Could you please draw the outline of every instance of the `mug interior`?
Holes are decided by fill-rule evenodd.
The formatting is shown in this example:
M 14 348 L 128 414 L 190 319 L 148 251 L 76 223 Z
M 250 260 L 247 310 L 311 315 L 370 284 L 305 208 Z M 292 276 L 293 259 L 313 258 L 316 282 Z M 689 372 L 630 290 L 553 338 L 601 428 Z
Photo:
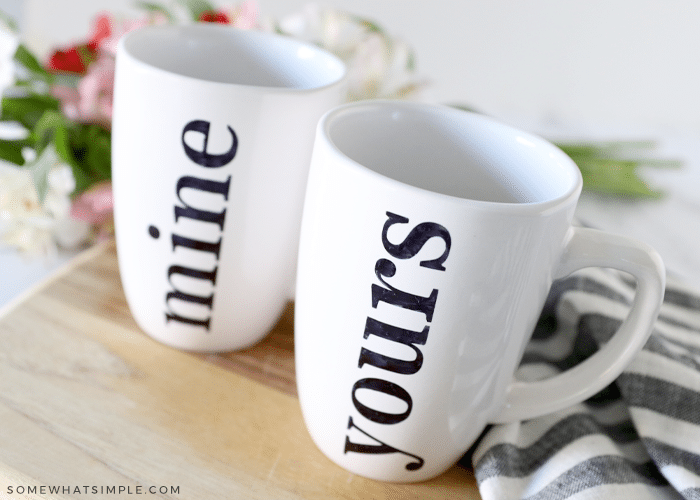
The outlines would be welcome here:
M 545 140 L 518 130 L 481 115 L 441 106 L 392 101 L 350 105 L 338 108 L 326 117 L 325 130 L 329 139 L 341 153 L 360 165 L 391 179 L 416 187 L 446 195 L 472 200 L 501 203 L 541 203 L 567 196 L 579 189 L 581 181 L 580 172 L 571 159 L 555 146 Z
M 210 24 L 197 24 L 186 26 L 153 26 L 134 31 L 122 39 L 123 50 L 138 61 L 171 73 L 198 79 L 223 83 L 265 87 L 274 87 L 305 90 L 327 86 L 343 78 L 345 71 L 344 64 L 335 56 L 315 46 L 283 36 Z

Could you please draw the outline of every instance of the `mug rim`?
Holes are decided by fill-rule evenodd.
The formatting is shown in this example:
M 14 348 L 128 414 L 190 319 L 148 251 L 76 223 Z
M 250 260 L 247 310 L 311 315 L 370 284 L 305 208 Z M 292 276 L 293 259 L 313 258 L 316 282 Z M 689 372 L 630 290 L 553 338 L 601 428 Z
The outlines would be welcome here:
M 353 168 L 359 173 L 386 185 L 401 186 L 402 190 L 419 192 L 424 196 L 433 198 L 438 202 L 447 201 L 496 212 L 544 213 L 555 210 L 562 206 L 577 202 L 583 187 L 583 181 L 581 173 L 574 161 L 559 148 L 544 138 L 509 125 L 485 115 L 440 104 L 392 99 L 377 99 L 352 102 L 338 106 L 327 112 L 320 120 L 316 132 L 333 152 L 344 159 L 346 167 Z M 438 192 L 393 178 L 364 165 L 347 155 L 332 138 L 331 128 L 334 122 L 346 114 L 362 110 L 375 113 L 382 108 L 392 108 L 396 111 L 405 110 L 421 113 L 443 113 L 457 118 L 466 116 L 470 119 L 494 125 L 538 146 L 549 150 L 561 166 L 569 170 L 573 177 L 569 187 L 558 195 L 546 199 L 534 201 L 495 201 L 475 199 Z
M 327 50 L 311 43 L 285 35 L 212 23 L 196 23 L 187 25 L 151 25 L 138 28 L 122 36 L 117 44 L 116 55 L 117 64 L 120 58 L 124 58 L 146 70 L 172 78 L 195 82 L 241 89 L 256 90 L 267 93 L 296 93 L 300 94 L 316 92 L 342 84 L 347 79 L 348 71 L 347 66 L 339 57 Z M 173 70 L 164 68 L 147 61 L 143 57 L 137 56 L 129 45 L 144 37 L 158 33 L 169 32 L 194 33 L 207 31 L 260 40 L 273 40 L 277 44 L 307 48 L 317 55 L 323 56 L 327 63 L 336 67 L 337 73 L 332 79 L 321 85 L 315 85 L 308 87 L 300 87 L 250 84 L 225 81 L 194 76 Z

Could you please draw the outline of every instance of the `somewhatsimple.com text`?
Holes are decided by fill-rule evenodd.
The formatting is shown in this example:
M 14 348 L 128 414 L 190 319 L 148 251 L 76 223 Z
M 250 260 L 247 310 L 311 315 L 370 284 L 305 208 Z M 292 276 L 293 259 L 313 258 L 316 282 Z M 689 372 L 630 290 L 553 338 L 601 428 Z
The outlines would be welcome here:
M 79 486 L 52 486 L 48 485 L 30 486 L 16 485 L 18 486 L 7 486 L 6 493 L 9 495 L 17 494 L 18 495 L 37 494 L 42 495 L 50 494 L 75 495 L 94 495 L 98 494 L 105 495 L 154 495 L 158 494 L 163 495 L 175 495 L 180 493 L 180 486 L 153 486 L 132 485 L 108 486 L 104 485 L 96 486 L 89 486 L 85 485 Z

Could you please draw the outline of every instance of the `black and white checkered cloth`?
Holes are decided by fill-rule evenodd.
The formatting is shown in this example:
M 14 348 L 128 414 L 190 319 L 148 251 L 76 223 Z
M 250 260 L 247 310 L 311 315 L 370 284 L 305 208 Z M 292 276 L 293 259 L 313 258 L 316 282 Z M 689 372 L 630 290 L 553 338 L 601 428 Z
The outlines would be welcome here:
M 483 500 L 593 500 L 700 499 L 700 293 L 669 277 L 663 305 L 649 342 L 615 383 L 584 403 L 544 417 L 518 423 L 492 426 L 482 437 L 470 458 Z M 518 378 L 531 379 L 550 375 L 577 363 L 591 354 L 612 336 L 627 313 L 634 293 L 634 285 L 615 271 L 599 269 L 587 269 L 555 284 L 519 371 Z

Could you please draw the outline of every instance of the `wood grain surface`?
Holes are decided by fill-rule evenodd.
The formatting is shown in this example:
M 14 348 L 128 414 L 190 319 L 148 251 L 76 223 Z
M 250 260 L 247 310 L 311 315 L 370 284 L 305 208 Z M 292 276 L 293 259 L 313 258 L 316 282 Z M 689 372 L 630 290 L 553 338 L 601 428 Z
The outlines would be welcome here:
M 23 300 L 4 311 L 0 321 L 0 499 L 133 498 L 214 499 L 380 499 L 479 498 L 471 470 L 458 465 L 432 481 L 416 484 L 380 483 L 351 474 L 329 461 L 313 444 L 303 424 L 295 389 L 293 343 L 293 310 L 291 306 L 263 342 L 244 351 L 212 355 L 190 354 L 159 344 L 139 330 L 131 316 L 121 288 L 114 244 L 109 242 L 89 250 Z

